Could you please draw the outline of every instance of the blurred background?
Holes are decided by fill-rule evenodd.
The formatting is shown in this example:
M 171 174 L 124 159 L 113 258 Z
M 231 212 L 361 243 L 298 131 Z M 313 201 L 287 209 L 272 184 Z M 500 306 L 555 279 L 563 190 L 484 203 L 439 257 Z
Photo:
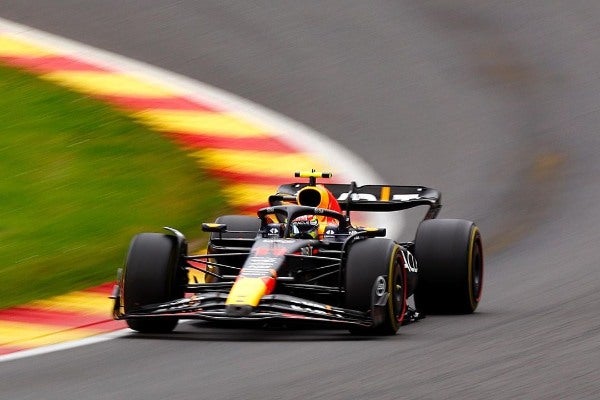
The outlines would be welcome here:
M 404 328 L 393 340 L 361 342 L 288 336 L 271 343 L 257 335 L 249 336 L 252 343 L 239 343 L 239 338 L 189 332 L 194 350 L 180 340 L 150 344 L 142 340 L 117 341 L 101 351 L 119 352 L 120 368 L 102 372 L 103 382 L 120 382 L 132 357 L 151 365 L 166 357 L 176 365 L 211 359 L 211 366 L 194 377 L 183 375 L 173 398 L 186 398 L 197 390 L 216 398 L 270 393 L 279 398 L 407 397 L 412 398 L 596 398 L 600 393 L 598 382 L 600 275 L 596 250 L 600 237 L 600 213 L 596 207 L 600 186 L 599 137 L 600 99 L 600 4 L 596 1 L 424 1 L 226 2 L 66 1 L 4 0 L 0 5 L 0 16 L 177 72 L 237 94 L 290 117 L 322 133 L 364 159 L 387 183 L 427 185 L 442 190 L 444 207 L 440 216 L 473 219 L 481 228 L 487 252 L 484 298 L 476 315 L 455 318 L 433 317 Z M 99 398 L 100 384 L 74 375 L 69 382 Z M 136 371 L 135 377 L 148 388 L 159 368 L 149 367 L 148 374 Z M 250 361 L 237 362 L 226 355 L 233 351 Z M 158 392 L 165 395 L 170 391 L 162 385 Z M 201 384 L 198 375 L 211 382 Z M 98 356 L 100 349 L 86 351 Z

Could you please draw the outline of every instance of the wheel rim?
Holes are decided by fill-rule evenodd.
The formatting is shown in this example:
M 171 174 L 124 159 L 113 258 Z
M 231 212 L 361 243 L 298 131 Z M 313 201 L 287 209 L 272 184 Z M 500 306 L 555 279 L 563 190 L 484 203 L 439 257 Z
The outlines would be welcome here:
M 405 296 L 405 285 L 403 271 L 403 266 L 401 262 L 400 257 L 396 257 L 394 264 L 394 276 L 392 282 L 392 297 L 393 305 L 394 317 L 398 323 L 402 322 L 405 312 L 406 301 Z

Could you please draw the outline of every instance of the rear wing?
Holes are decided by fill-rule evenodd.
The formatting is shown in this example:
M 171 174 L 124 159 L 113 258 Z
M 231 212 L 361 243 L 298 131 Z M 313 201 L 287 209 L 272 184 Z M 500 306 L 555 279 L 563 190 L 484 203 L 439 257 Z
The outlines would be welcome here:
M 441 208 L 441 192 L 435 189 L 421 186 L 377 185 L 371 185 L 357 186 L 355 182 L 348 184 L 323 184 L 337 199 L 342 209 L 346 211 L 388 212 L 408 209 L 419 206 L 429 206 L 425 219 L 431 219 L 436 218 Z M 278 190 L 276 195 L 270 196 L 269 201 L 273 206 L 285 202 L 295 202 L 295 194 L 309 183 L 293 183 L 281 185 Z

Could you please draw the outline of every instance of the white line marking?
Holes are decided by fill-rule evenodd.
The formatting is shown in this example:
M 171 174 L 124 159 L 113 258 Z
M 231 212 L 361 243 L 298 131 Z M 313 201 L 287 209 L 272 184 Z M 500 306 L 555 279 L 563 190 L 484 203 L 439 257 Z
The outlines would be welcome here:
M 49 353 L 103 342 L 128 335 L 133 333 L 133 331 L 129 329 L 124 329 L 82 339 L 54 344 L 10 353 L 4 355 L 0 355 L 0 362 L 5 362 Z

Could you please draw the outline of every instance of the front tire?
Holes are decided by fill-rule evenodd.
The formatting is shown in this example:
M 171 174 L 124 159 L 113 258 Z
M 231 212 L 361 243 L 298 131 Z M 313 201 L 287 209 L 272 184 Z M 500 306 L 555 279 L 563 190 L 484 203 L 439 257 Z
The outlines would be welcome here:
M 483 275 L 483 252 L 481 235 L 479 230 L 473 222 L 459 219 L 424 220 L 419 226 L 415 240 L 415 256 L 417 260 L 418 272 L 418 282 L 415 294 L 415 303 L 418 310 L 427 314 L 469 314 L 474 312 L 478 305 L 482 295 Z
M 176 237 L 169 235 L 154 233 L 142 233 L 135 236 L 131 242 L 126 261 L 123 280 L 123 302 L 125 314 L 132 313 L 144 306 L 166 302 L 183 297 L 187 280 L 187 272 L 181 261 L 187 250 L 185 242 L 179 244 Z M 178 323 L 178 318 L 154 317 L 150 318 L 134 318 L 125 320 L 129 327 L 134 330 L 144 333 L 164 333 L 172 331 Z
M 378 277 L 384 276 L 386 281 L 386 290 L 390 295 L 387 300 L 384 319 L 380 324 L 369 329 L 355 328 L 350 329 L 351 333 L 360 334 L 394 335 L 401 324 L 407 309 L 406 296 L 407 292 L 406 279 L 406 272 L 403 266 L 402 252 L 399 245 L 388 239 L 364 239 L 353 244 L 348 251 L 345 275 L 345 308 L 361 311 L 370 311 L 372 306 L 372 290 Z

